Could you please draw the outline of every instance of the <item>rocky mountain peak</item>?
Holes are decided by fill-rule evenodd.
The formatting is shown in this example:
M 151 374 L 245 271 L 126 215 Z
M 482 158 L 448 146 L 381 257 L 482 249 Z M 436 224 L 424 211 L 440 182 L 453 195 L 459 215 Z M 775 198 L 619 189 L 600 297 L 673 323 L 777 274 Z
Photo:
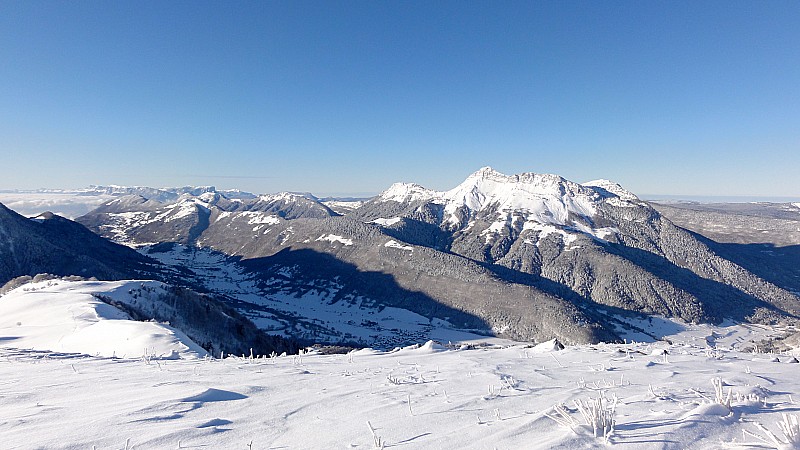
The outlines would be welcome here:
M 588 187 L 601 189 L 601 193 L 608 194 L 603 196 L 618 196 L 621 200 L 632 201 L 638 201 L 639 199 L 636 195 L 622 187 L 620 184 L 606 179 L 599 179 L 584 183 L 581 185 Z
M 386 201 L 393 201 L 401 203 L 418 201 L 421 200 L 428 200 L 437 197 L 437 192 L 428 189 L 416 183 L 403 183 L 399 182 L 393 184 L 386 190 L 379 195 L 379 199 Z
M 480 212 L 496 214 L 495 220 L 504 223 L 512 219 L 510 215 L 521 215 L 525 222 L 560 225 L 572 225 L 574 217 L 593 217 L 596 213 L 596 202 L 602 199 L 598 193 L 591 189 L 552 174 L 525 173 L 514 175 L 505 175 L 490 168 L 485 167 L 471 175 L 457 187 L 440 195 L 445 208 L 445 212 L 449 217 L 448 222 L 458 226 L 464 225 L 463 218 L 471 217 Z M 466 215 L 459 212 L 464 210 L 469 211 Z

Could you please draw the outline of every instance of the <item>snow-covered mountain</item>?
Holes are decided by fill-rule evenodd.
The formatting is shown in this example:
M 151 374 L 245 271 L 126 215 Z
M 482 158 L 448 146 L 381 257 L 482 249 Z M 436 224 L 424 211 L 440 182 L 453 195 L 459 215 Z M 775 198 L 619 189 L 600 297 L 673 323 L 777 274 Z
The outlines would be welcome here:
M 254 194 L 236 189 L 228 190 L 220 190 L 213 186 L 192 186 L 157 188 L 146 187 L 144 186 L 93 185 L 87 188 L 73 191 L 81 195 L 109 195 L 117 197 L 131 195 L 137 195 L 162 202 L 175 200 L 184 194 L 188 194 L 192 196 L 200 196 L 207 193 L 219 193 L 230 199 L 251 199 L 257 196 Z
M 573 295 L 612 307 L 676 316 L 690 321 L 717 320 L 734 315 L 740 320 L 771 315 L 775 307 L 791 314 L 798 313 L 798 299 L 786 291 L 768 283 L 718 255 L 689 233 L 675 226 L 650 206 L 616 183 L 606 180 L 578 184 L 554 175 L 526 174 L 506 176 L 486 167 L 469 176 L 460 186 L 445 192 L 435 192 L 419 187 L 404 189 L 397 184 L 353 213 L 363 221 L 385 225 L 390 233 L 401 240 L 440 248 L 484 263 L 509 269 L 511 274 L 529 274 L 552 281 L 563 288 L 562 295 Z
M 103 203 L 124 196 L 140 196 L 160 202 L 171 202 L 176 200 L 183 194 L 198 196 L 207 192 L 223 194 L 226 198 L 253 199 L 256 195 L 238 190 L 219 190 L 212 186 L 205 186 L 201 187 L 189 186 L 174 188 L 155 188 L 139 186 L 113 186 L 92 186 L 81 189 L 47 189 L 25 190 L 8 190 L 0 191 L 0 202 L 22 215 L 30 217 L 35 216 L 46 211 L 50 211 L 69 219 L 73 219 L 86 214 Z
M 516 339 L 540 341 L 556 337 L 566 342 L 592 342 L 618 339 L 620 313 L 658 314 L 696 322 L 728 319 L 767 322 L 792 318 L 800 312 L 800 298 L 725 259 L 692 234 L 675 226 L 649 205 L 613 181 L 600 180 L 579 184 L 555 175 L 528 173 L 508 176 L 483 167 L 450 191 L 433 191 L 416 184 L 398 183 L 341 217 L 312 196 L 285 194 L 233 200 L 220 193 L 184 194 L 173 202 L 143 197 L 123 197 L 108 203 L 78 220 L 97 233 L 134 246 L 145 245 L 152 256 L 192 267 L 192 260 L 180 254 L 193 248 L 205 255 L 219 255 L 236 282 L 225 283 L 228 297 L 248 300 L 238 305 L 264 327 L 313 340 L 348 341 L 370 346 L 387 329 L 370 316 L 390 307 L 405 311 L 428 322 L 417 338 L 443 327 L 500 335 Z M 161 243 L 183 244 L 183 250 L 161 250 Z M 357 315 L 348 323 L 342 314 L 349 309 Z
M 217 192 L 205 192 L 199 195 L 185 193 L 170 201 L 164 201 L 156 197 L 147 197 L 140 195 L 127 195 L 107 202 L 77 221 L 119 242 L 142 245 L 163 242 L 193 243 L 213 221 L 228 221 L 246 217 L 247 225 L 268 223 L 281 219 L 290 220 L 304 217 L 321 218 L 337 215 L 332 210 L 311 196 L 301 194 L 285 193 L 255 196 L 249 199 L 229 198 Z
M 488 167 L 484 167 L 471 175 L 463 182 L 452 190 L 441 192 L 432 191 L 416 184 L 396 183 L 373 200 L 372 209 L 380 209 L 375 206 L 389 202 L 412 205 L 421 202 L 442 205 L 442 222 L 449 231 L 457 231 L 472 227 L 478 218 L 494 220 L 483 231 L 488 241 L 506 226 L 520 227 L 524 230 L 544 230 L 543 237 L 553 232 L 560 232 L 567 236 L 576 232 L 588 234 L 600 239 L 615 233 L 613 228 L 596 226 L 593 219 L 597 216 L 599 204 L 607 202 L 616 206 L 636 205 L 638 198 L 615 183 L 603 179 L 580 185 L 556 175 L 529 173 L 507 176 Z M 379 218 L 374 220 L 393 220 L 390 218 Z

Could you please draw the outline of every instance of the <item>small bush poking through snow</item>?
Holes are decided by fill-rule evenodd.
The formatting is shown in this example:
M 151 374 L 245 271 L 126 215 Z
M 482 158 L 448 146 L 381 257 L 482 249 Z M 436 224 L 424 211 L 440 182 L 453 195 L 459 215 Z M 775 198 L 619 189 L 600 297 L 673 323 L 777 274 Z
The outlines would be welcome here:
M 723 383 L 721 378 L 712 378 L 712 384 L 714 385 L 715 393 L 715 403 L 719 404 L 725 407 L 730 411 L 732 411 L 731 402 L 731 388 L 728 389 L 727 395 L 724 394 Z
M 599 438 L 602 437 L 607 442 L 614 430 L 615 422 L 614 416 L 617 403 L 617 398 L 615 394 L 610 401 L 604 398 L 602 394 L 595 399 L 590 399 L 584 402 L 579 400 L 575 402 L 578 409 L 586 421 L 587 425 L 591 426 L 595 437 Z
M 591 427 L 594 437 L 601 438 L 607 443 L 614 431 L 615 421 L 615 413 L 618 400 L 615 394 L 611 399 L 605 398 L 602 393 L 595 399 L 589 399 L 585 401 L 579 400 L 574 401 L 575 406 L 582 416 L 587 426 Z M 568 409 L 562 404 L 557 404 L 553 408 L 555 414 L 546 414 L 546 416 L 560 424 L 575 431 L 575 427 L 579 424 L 570 416 Z

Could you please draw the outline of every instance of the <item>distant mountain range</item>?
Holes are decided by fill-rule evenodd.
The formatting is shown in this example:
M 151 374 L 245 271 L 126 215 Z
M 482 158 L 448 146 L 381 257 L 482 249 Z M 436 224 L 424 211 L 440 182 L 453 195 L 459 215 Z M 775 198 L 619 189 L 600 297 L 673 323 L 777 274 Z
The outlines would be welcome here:
M 166 264 L 197 286 L 226 295 L 229 301 L 266 330 L 313 341 L 392 344 L 400 336 L 412 340 L 445 329 L 494 334 L 520 340 L 541 341 L 555 337 L 569 343 L 617 340 L 630 314 L 656 314 L 691 321 L 719 322 L 724 319 L 763 322 L 794 320 L 800 311 L 800 299 L 776 279 L 766 280 L 719 251 L 714 242 L 679 227 L 650 205 L 615 183 L 604 180 L 578 184 L 558 176 L 529 173 L 507 176 L 485 167 L 451 190 L 439 193 L 415 184 L 397 183 L 370 201 L 334 202 L 302 194 L 250 195 L 184 188 L 167 195 L 161 190 L 114 188 L 121 194 L 77 220 L 99 235 L 130 245 Z

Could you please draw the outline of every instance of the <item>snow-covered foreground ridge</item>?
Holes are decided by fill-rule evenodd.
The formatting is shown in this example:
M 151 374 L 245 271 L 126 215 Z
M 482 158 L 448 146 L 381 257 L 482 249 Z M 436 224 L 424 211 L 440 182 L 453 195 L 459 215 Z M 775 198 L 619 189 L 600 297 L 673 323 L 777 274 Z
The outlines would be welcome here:
M 136 321 L 125 311 L 99 299 L 98 295 L 111 299 L 119 305 L 130 305 L 139 310 L 150 310 L 166 307 L 153 301 L 153 295 L 141 295 L 165 290 L 165 284 L 153 281 L 122 281 L 116 282 L 48 280 L 24 285 L 13 290 L 0 298 L 0 346 L 93 355 L 122 357 L 195 358 L 205 356 L 207 352 L 182 332 L 166 324 L 150 321 Z
M 737 338 L 730 327 L 708 336 L 709 328 L 699 328 L 672 343 L 578 346 L 555 352 L 553 342 L 533 347 L 521 345 L 445 349 L 432 343 L 386 352 L 362 350 L 345 355 L 307 355 L 278 357 L 177 360 L 114 359 L 0 348 L 0 434 L 4 448 L 114 449 L 239 448 L 333 449 L 337 448 L 494 449 L 599 448 L 607 446 L 632 449 L 741 448 L 798 448 L 796 417 L 800 408 L 800 380 L 791 356 L 742 353 L 728 348 Z M 716 349 L 707 345 L 716 336 Z

